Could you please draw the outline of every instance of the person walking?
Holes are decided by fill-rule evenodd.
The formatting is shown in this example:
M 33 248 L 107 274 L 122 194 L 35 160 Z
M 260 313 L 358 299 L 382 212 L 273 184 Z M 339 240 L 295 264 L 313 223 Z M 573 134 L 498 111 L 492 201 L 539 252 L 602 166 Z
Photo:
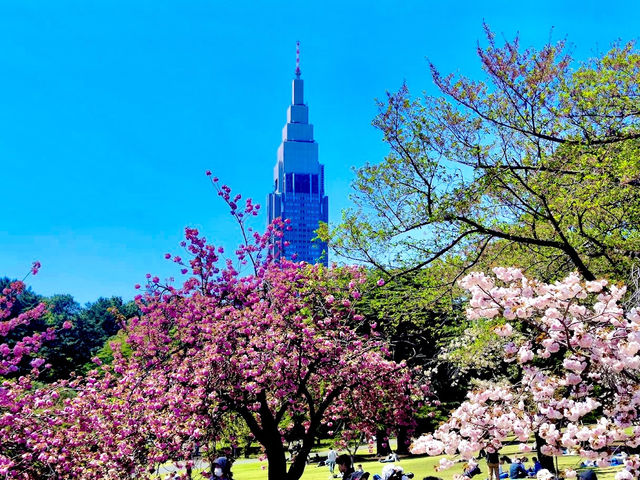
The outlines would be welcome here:
M 329 452 L 327 457 L 326 464 L 329 468 L 331 475 L 332 473 L 333 476 L 336 463 L 337 455 L 337 453 L 332 447 Z

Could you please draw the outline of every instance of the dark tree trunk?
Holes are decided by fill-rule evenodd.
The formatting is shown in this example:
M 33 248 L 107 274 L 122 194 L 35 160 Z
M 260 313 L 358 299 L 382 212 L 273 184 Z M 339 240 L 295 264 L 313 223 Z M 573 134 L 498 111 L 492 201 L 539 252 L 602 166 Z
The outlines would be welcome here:
M 251 411 L 241 405 L 237 411 L 243 417 L 256 440 L 264 447 L 268 463 L 268 480 L 299 480 L 303 473 L 306 466 L 306 461 L 313 445 L 322 418 L 329 405 L 338 397 L 341 390 L 337 389 L 328 394 L 316 409 L 310 420 L 310 424 L 303 438 L 302 446 L 288 471 L 283 440 L 278 427 L 281 416 L 273 415 L 268 406 L 266 392 L 261 392 L 258 396 L 260 406 L 258 413 L 261 421 L 258 422 Z
M 378 456 L 385 456 L 392 452 L 391 451 L 388 438 L 385 430 L 379 430 L 376 434 L 376 450 Z
M 306 467 L 307 461 L 310 451 L 310 446 L 304 446 L 296 453 L 295 460 L 290 467 L 287 473 L 287 480 L 298 480 L 302 475 Z M 311 440 L 311 445 L 313 442 Z
M 397 454 L 408 455 L 409 453 L 410 440 L 408 434 L 408 429 L 405 427 L 399 427 L 397 434 L 397 448 L 396 450 Z
M 296 455 L 295 460 L 292 464 L 287 473 L 287 480 L 298 480 L 302 475 L 306 467 L 308 458 L 316 440 L 316 434 L 319 423 L 313 420 L 307 432 L 302 439 L 302 443 Z
M 543 469 L 548 469 L 551 473 L 556 473 L 556 469 L 554 463 L 554 457 L 545 455 L 541 452 L 541 448 L 546 445 L 545 440 L 539 436 L 538 432 L 536 430 L 535 434 L 536 450 L 540 464 Z
M 211 442 L 208 442 L 207 455 L 207 461 L 208 459 L 210 473 L 214 472 L 212 466 L 217 456 L 217 452 L 214 450 L 215 445 L 213 441 L 209 441 Z
M 288 479 L 286 459 L 284 446 L 283 445 L 279 434 L 276 436 L 271 436 L 270 441 L 266 442 L 265 448 L 268 464 L 268 480 L 279 480 Z M 292 480 L 298 480 L 296 479 L 289 479 Z

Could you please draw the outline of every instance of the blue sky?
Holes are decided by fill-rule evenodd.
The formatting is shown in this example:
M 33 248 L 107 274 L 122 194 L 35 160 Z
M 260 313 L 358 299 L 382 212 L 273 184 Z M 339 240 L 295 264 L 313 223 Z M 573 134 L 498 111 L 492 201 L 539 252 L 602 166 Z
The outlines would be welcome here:
M 27 282 L 41 294 L 69 293 L 82 303 L 104 296 L 134 297 L 134 283 L 142 283 L 147 272 L 166 278 L 179 273 L 163 256 L 165 252 L 178 253 L 184 226 L 195 226 L 217 245 L 232 249 L 240 235 L 203 173 L 209 169 L 238 192 L 262 204 L 272 184 L 272 171 L 285 120 L 295 64 L 295 41 L 301 41 L 301 65 L 307 103 L 327 175 L 331 220 L 337 220 L 347 204 L 352 167 L 380 160 L 387 151 L 371 122 L 376 112 L 374 99 L 399 88 L 405 79 L 412 93 L 435 93 L 427 68 L 427 57 L 443 71 L 479 76 L 476 43 L 483 40 L 483 18 L 499 36 L 511 38 L 519 31 L 523 46 L 540 46 L 550 39 L 568 38 L 577 59 L 597 55 L 617 39 L 636 39 L 640 2 L 552 1 L 354 1 L 288 2 L 175 1 L 48 1 L 6 0 L 0 3 L 0 183 L 4 199 L 0 217 L 0 276 L 23 277 L 35 259 L 44 264 L 40 274 Z M 265 217 L 258 217 L 255 227 L 264 228 Z

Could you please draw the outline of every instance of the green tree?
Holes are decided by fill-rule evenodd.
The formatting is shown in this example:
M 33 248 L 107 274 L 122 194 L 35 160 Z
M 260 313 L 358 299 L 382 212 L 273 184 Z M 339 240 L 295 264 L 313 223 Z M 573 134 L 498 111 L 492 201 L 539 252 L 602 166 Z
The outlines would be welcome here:
M 41 353 L 51 367 L 44 372 L 43 379 L 51 381 L 69 377 L 70 373 L 74 371 L 80 373 L 81 367 L 90 360 L 94 342 L 100 337 L 101 331 L 95 323 L 84 321 L 82 317 L 83 310 L 79 303 L 69 294 L 52 295 L 45 300 L 49 308 L 44 317 L 46 325 L 59 328 L 67 321 L 72 323 L 73 327 L 62 331 L 55 339 L 42 348 Z
M 505 365 L 497 361 L 501 354 L 500 346 L 495 344 L 495 334 L 488 328 L 484 328 L 468 321 L 464 314 L 463 297 L 452 295 L 452 291 L 437 288 L 442 278 L 442 268 L 449 268 L 441 262 L 436 262 L 430 266 L 396 276 L 392 282 L 372 287 L 380 279 L 376 271 L 370 271 L 368 287 L 363 289 L 363 296 L 358 305 L 358 309 L 366 318 L 369 325 L 376 324 L 376 330 L 389 340 L 394 361 L 406 361 L 409 365 L 422 367 L 429 373 L 431 393 L 434 401 L 420 411 L 417 417 L 419 431 L 431 431 L 448 416 L 449 411 L 458 406 L 464 399 L 472 378 L 491 379 L 506 373 Z M 378 454 L 385 454 L 383 445 L 387 426 L 380 424 Z M 402 431 L 391 433 L 402 437 Z M 474 352 L 470 355 L 464 355 L 470 349 Z
M 51 380 L 67 378 L 71 372 L 81 373 L 93 367 L 92 359 L 100 350 L 108 339 L 116 336 L 121 327 L 121 320 L 133 317 L 138 313 L 138 309 L 134 302 L 124 303 L 120 297 L 105 298 L 101 297 L 95 302 L 89 303 L 82 307 L 69 295 L 55 295 L 46 300 L 49 306 L 49 313 L 45 315 L 45 321 L 50 326 L 60 327 L 65 321 L 69 321 L 73 324 L 73 328 L 62 331 L 54 341 L 43 347 L 42 352 L 48 362 L 52 365 L 45 378 Z
M 95 302 L 86 304 L 80 317 L 88 322 L 96 324 L 101 331 L 100 338 L 97 342 L 101 346 L 107 338 L 116 335 L 121 328 L 123 321 L 139 314 L 139 310 L 134 301 L 124 302 L 121 297 L 109 297 L 111 298 L 100 297 Z
M 441 95 L 412 99 L 406 85 L 379 104 L 380 111 L 374 122 L 391 149 L 389 155 L 379 164 L 368 164 L 358 170 L 353 197 L 356 206 L 344 214 L 344 222 L 334 233 L 333 246 L 343 257 L 367 262 L 392 275 L 394 266 L 411 271 L 444 260 L 442 283 L 451 284 L 472 266 L 522 265 L 542 279 L 553 279 L 575 269 L 588 281 L 603 275 L 618 279 L 626 276 L 640 251 L 640 87 L 640 56 L 632 43 L 623 46 L 615 45 L 603 56 L 575 64 L 565 51 L 564 41 L 538 50 L 520 48 L 518 39 L 497 47 L 493 33 L 486 27 L 488 46 L 477 49 L 486 78 L 482 81 L 443 75 L 432 65 L 432 75 Z

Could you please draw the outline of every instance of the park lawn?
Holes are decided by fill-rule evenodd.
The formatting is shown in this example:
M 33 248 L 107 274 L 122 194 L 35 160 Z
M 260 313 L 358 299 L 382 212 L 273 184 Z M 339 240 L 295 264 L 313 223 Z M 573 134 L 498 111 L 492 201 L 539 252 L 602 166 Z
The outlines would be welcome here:
M 426 476 L 436 475 L 444 480 L 452 480 L 453 475 L 462 473 L 465 461 L 456 462 L 453 467 L 445 471 L 437 472 L 434 468 L 444 456 L 416 456 L 401 459 L 396 465 L 402 466 L 405 472 L 411 472 L 415 473 L 414 480 L 421 480 Z M 267 480 L 267 461 L 244 461 L 240 460 L 233 465 L 233 472 L 234 480 Z M 318 467 L 314 464 L 308 464 L 300 480 L 333 480 L 329 473 L 328 467 Z M 560 471 L 567 469 L 578 469 L 582 459 L 574 455 L 558 457 L 558 466 Z M 363 460 L 355 462 L 362 464 L 365 471 L 371 472 L 371 479 L 375 473 L 380 474 L 384 464 L 376 460 Z M 596 468 L 598 480 L 613 480 L 615 474 L 621 467 Z M 505 446 L 499 453 L 510 456 L 526 456 L 529 460 L 528 466 L 532 465 L 530 461 L 534 453 L 523 454 L 517 450 L 517 446 Z M 476 480 L 485 480 L 487 476 L 486 461 L 480 460 L 481 473 L 473 478 Z M 335 472 L 338 473 L 337 466 Z

